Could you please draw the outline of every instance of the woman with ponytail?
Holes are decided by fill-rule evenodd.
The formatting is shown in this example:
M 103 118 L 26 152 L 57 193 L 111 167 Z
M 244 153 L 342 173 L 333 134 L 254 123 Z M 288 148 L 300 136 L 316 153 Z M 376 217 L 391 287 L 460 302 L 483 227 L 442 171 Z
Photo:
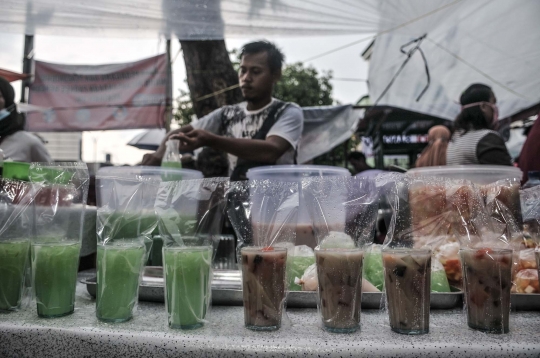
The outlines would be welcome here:
M 460 97 L 460 101 L 462 108 L 454 123 L 454 132 L 448 145 L 446 158 L 448 165 L 484 164 L 499 165 L 512 165 L 512 161 L 503 139 L 496 130 L 498 126 L 498 109 L 495 96 L 493 92 L 489 86 L 481 84 L 473 84 L 466 89 Z

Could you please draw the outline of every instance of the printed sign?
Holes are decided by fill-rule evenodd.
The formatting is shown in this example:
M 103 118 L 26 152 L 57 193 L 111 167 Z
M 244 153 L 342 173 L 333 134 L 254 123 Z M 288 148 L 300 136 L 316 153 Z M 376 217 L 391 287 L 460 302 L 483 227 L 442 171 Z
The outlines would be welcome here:
M 29 104 L 51 108 L 43 113 L 30 113 L 27 118 L 27 129 L 33 131 L 74 131 L 145 128 L 163 128 L 165 111 L 171 100 L 167 93 L 167 59 L 165 54 L 131 63 L 89 66 L 85 65 L 69 65 L 55 64 L 36 61 L 34 82 L 30 85 Z

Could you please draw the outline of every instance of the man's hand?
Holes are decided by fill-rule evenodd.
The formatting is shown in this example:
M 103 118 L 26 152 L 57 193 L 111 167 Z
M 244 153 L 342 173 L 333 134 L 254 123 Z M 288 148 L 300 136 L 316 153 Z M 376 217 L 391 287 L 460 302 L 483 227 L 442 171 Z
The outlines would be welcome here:
M 199 129 L 195 129 L 191 131 L 186 133 L 181 133 L 173 135 L 170 139 L 179 139 L 181 143 L 180 149 L 183 151 L 192 151 L 201 147 L 211 145 L 214 135 L 209 132 L 205 130 Z

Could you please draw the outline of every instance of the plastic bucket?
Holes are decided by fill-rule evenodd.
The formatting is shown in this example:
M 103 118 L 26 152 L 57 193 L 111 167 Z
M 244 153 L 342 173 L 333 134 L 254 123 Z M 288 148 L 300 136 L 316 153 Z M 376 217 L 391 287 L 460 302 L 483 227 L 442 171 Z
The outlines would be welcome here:
M 522 173 L 520 169 L 515 167 L 509 166 L 487 165 L 460 165 L 458 166 L 448 166 L 424 167 L 412 169 L 407 172 L 407 175 L 420 176 L 429 176 L 442 177 L 452 179 L 463 179 L 471 181 L 478 184 L 489 184 L 504 179 L 515 179 L 521 181 L 522 177 Z
M 296 227 L 296 245 L 306 245 L 312 247 L 316 247 L 316 241 L 313 235 L 312 224 L 307 206 L 308 204 L 302 193 L 302 188 L 301 183 L 302 179 L 318 177 L 350 177 L 351 175 L 348 169 L 328 166 L 306 165 L 277 165 L 275 166 L 268 166 L 253 168 L 247 171 L 247 176 L 250 181 L 255 180 L 263 180 L 267 179 L 288 182 L 298 182 L 299 202 L 299 209 Z M 339 227 L 342 221 L 345 222 L 345 217 L 343 212 L 343 217 L 333 217 L 332 220 L 340 222 L 335 224 Z M 253 205 L 257 205 L 257 198 L 252 198 Z M 258 221 L 264 221 L 264 218 L 254 218 Z M 336 204 L 339 204 L 341 199 L 337 197 Z

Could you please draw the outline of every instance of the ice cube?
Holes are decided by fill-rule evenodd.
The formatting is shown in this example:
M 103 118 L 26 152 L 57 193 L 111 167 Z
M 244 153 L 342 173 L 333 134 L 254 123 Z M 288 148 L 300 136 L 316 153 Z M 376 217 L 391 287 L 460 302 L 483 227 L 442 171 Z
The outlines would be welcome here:
M 346 233 L 340 232 L 331 231 L 322 241 L 319 246 L 321 249 L 334 248 L 356 248 L 355 244 L 352 238 L 348 235 Z

